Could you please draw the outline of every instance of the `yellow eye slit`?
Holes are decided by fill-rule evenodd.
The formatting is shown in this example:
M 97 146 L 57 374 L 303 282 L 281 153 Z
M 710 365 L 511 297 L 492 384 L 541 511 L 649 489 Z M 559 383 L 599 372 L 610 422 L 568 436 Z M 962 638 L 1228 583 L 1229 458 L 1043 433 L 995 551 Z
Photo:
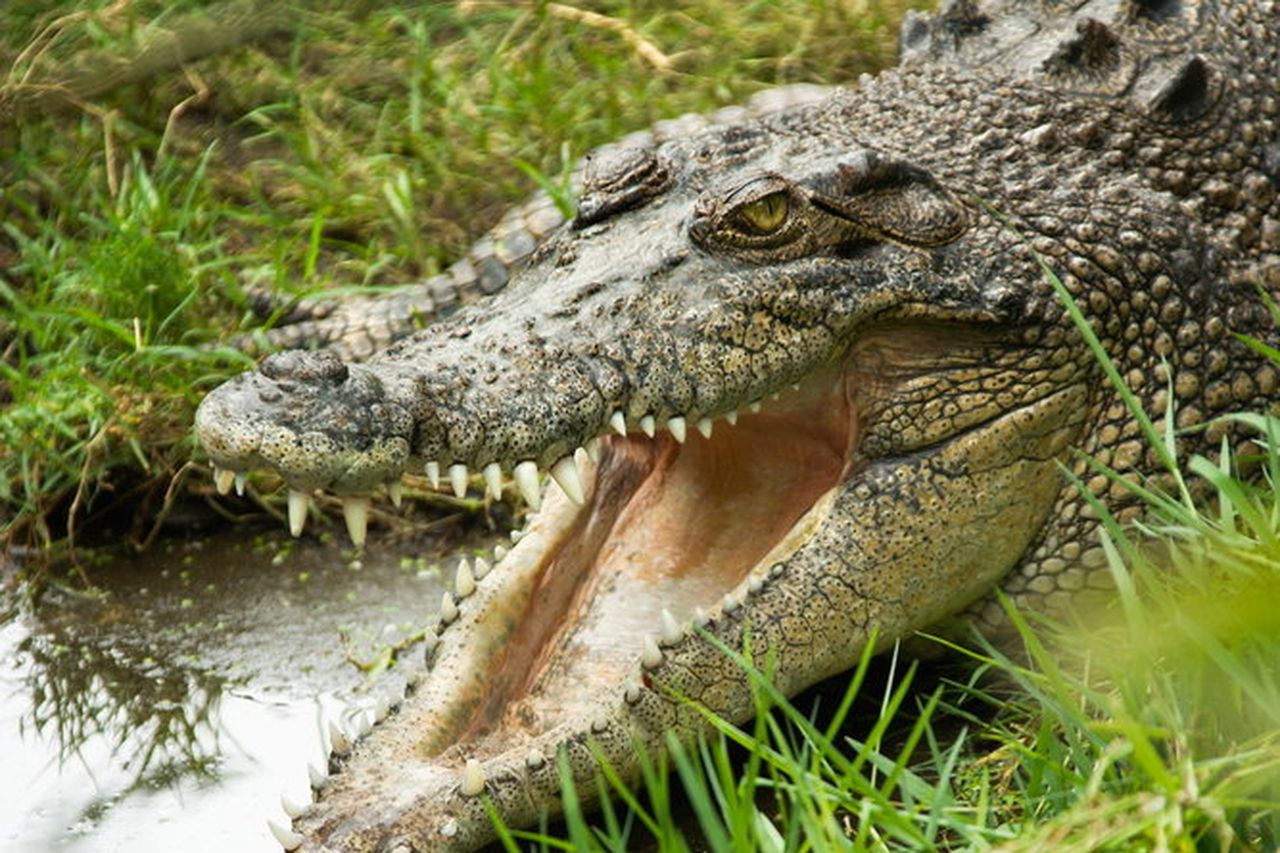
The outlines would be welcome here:
M 743 206 L 738 211 L 739 220 L 757 234 L 768 234 L 778 229 L 786 218 L 789 208 L 789 202 L 785 192 L 775 192 Z

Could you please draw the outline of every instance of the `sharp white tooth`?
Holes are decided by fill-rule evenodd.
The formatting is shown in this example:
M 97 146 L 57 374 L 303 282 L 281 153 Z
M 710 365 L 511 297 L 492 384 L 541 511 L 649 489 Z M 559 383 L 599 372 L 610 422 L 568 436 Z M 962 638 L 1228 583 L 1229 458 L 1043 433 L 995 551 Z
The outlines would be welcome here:
M 591 463 L 598 460 L 592 456 L 589 450 L 584 447 L 579 447 L 573 452 L 572 457 L 580 479 L 584 479 L 589 472 Z
M 752 413 L 756 413 L 760 412 L 762 407 L 762 403 L 758 400 L 752 402 L 748 404 L 748 408 Z
M 355 722 L 357 737 L 362 738 L 368 735 L 372 729 L 373 721 L 369 714 L 361 713 L 356 717 Z
M 310 786 L 314 789 L 321 789 L 326 784 L 328 777 L 326 772 L 309 763 L 307 769 Z
M 418 686 L 425 674 L 420 666 L 409 666 L 405 673 L 406 686 L 410 688 L 415 688 Z
M 509 535 L 513 544 L 517 543 L 524 537 L 525 533 L 523 530 L 517 529 L 512 529 Z
M 478 795 L 483 791 L 486 779 L 483 768 L 477 759 L 467 759 L 461 778 L 459 793 L 469 797 Z
M 235 481 L 234 486 L 238 496 L 243 496 L 244 494 L 247 481 L 247 474 L 244 472 L 235 473 Z
M 477 557 L 474 563 L 473 572 L 474 578 L 478 581 L 485 577 L 491 569 L 490 563 L 481 557 Z M 495 548 L 495 555 L 497 550 Z
M 509 552 L 507 548 L 501 545 L 496 545 L 493 552 L 495 562 L 500 562 Z
M 707 439 L 711 438 L 713 427 L 713 421 L 705 416 L 698 421 L 697 426 L 698 431 Z
M 641 694 L 641 686 L 638 682 L 632 681 L 626 685 L 624 692 L 624 699 L 629 704 L 634 704 L 639 701 Z
M 526 757 L 525 763 L 528 768 L 534 770 L 541 768 L 545 763 L 545 758 L 543 754 L 536 750 L 532 750 Z
M 590 725 L 591 731 L 598 734 L 604 732 L 608 727 L 608 719 L 603 714 L 595 716 Z
M 657 643 L 656 639 L 651 635 L 646 635 L 643 641 L 643 645 L 641 657 L 641 664 L 646 669 L 653 669 L 659 666 L 663 660 L 663 654 Z
M 725 421 L 732 426 L 737 424 L 738 416 L 738 412 L 735 410 L 727 412 L 724 416 Z
M 445 591 L 442 596 L 442 601 L 440 609 L 440 619 L 446 625 L 451 623 L 458 617 L 459 612 L 453 596 L 450 592 Z
M 686 419 L 680 415 L 669 419 L 667 423 L 667 428 L 678 443 L 685 443 L 687 433 L 686 426 Z
M 501 499 L 502 493 L 502 475 L 500 465 L 496 462 L 491 462 L 486 465 L 483 470 L 483 476 L 486 486 L 486 491 L 489 496 L 495 500 Z
M 464 498 L 466 494 L 468 478 L 468 473 L 466 465 L 458 462 L 449 467 L 449 474 L 450 482 L 453 492 L 457 498 Z
M 695 607 L 693 611 L 692 621 L 695 626 L 701 628 L 706 626 L 709 622 L 709 617 L 703 608 L 699 607 Z
M 540 508 L 541 496 L 537 466 L 533 460 L 525 460 L 517 465 L 514 470 L 514 475 L 518 488 L 529 507 L 535 512 Z
M 460 600 L 473 594 L 476 588 L 475 578 L 472 573 L 468 560 L 464 559 L 458 564 L 455 581 L 455 587 L 457 596 Z
M 623 414 L 620 410 L 615 410 L 610 417 L 609 424 L 614 431 L 625 437 L 627 434 L 627 427 L 625 418 Z
M 661 644 L 669 646 L 678 643 L 683 637 L 683 631 L 669 610 L 663 607 L 660 615 L 661 627 Z
M 286 795 L 281 795 L 281 805 L 284 812 L 290 819 L 297 818 L 307 813 L 310 809 L 311 805 L 309 802 L 305 803 L 298 803 L 292 800 Z
M 303 836 L 289 828 L 284 827 L 272 820 L 268 820 L 267 823 L 272 834 L 285 851 L 292 851 L 298 849 L 304 841 Z
M 654 417 L 651 415 L 645 415 L 640 420 L 640 426 L 642 431 L 650 438 L 654 437 L 656 430 L 656 423 Z
M 748 582 L 748 590 L 752 593 L 758 593 L 763 589 L 764 583 L 764 578 L 757 576 L 752 576 Z
M 379 696 L 376 701 L 374 707 L 373 714 L 375 722 L 382 722 L 387 716 L 390 710 L 391 705 L 389 700 L 384 696 Z
M 342 498 L 344 519 L 351 540 L 356 548 L 362 548 L 366 540 L 369 500 L 368 496 L 352 496 Z
M 236 476 L 235 472 L 229 469 L 221 469 L 214 466 L 214 479 L 217 492 L 221 495 L 228 495 L 234 483 Z
M 598 463 L 601 457 L 600 450 L 600 438 L 593 438 L 585 442 L 584 449 L 588 457 L 593 462 Z
M 403 484 L 399 481 L 388 482 L 386 487 L 388 496 L 394 507 L 398 509 L 401 507 L 403 499 Z
M 457 820 L 453 818 L 449 818 L 439 827 L 439 832 L 442 836 L 451 838 L 457 834 L 459 827 Z
M 306 493 L 299 490 L 290 490 L 287 503 L 288 509 L 289 530 L 292 536 L 297 537 L 302 534 L 305 524 L 308 507 L 308 497 Z
M 571 456 L 564 456 L 551 466 L 551 475 L 571 501 L 581 507 L 585 502 L 582 484 L 578 474 L 576 464 Z
M 425 468 L 426 474 L 434 489 L 439 489 L 440 485 L 440 465 L 437 461 L 426 462 Z
M 334 723 L 330 720 L 329 727 L 329 734 L 331 750 L 335 753 L 340 754 L 345 754 L 350 751 L 352 745 L 349 739 L 343 731 Z
M 424 658 L 429 655 L 435 649 L 439 642 L 439 637 L 435 629 L 428 627 L 424 632 L 423 642 L 424 650 Z
M 738 609 L 741 605 L 740 599 L 732 593 L 725 595 L 722 601 L 722 609 L 727 613 L 732 613 Z

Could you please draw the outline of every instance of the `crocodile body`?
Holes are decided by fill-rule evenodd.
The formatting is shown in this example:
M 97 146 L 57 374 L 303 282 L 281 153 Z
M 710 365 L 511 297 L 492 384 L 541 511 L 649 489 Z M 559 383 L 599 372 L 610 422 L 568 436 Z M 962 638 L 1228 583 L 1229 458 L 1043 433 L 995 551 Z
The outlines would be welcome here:
M 1229 427 L 1214 416 L 1276 402 L 1278 372 L 1232 334 L 1278 343 L 1259 291 L 1280 297 L 1280 4 L 1272 0 L 1091 0 L 1064 7 L 1025 0 L 986 4 L 958 0 L 934 16 L 907 19 L 902 67 L 820 100 L 601 149 L 586 165 L 577 217 L 548 237 L 502 290 L 356 364 L 326 352 L 280 352 L 208 396 L 197 417 L 202 444 L 225 473 L 270 465 L 290 484 L 292 508 L 318 487 L 346 496 L 350 528 L 362 540 L 368 496 L 412 466 L 465 488 L 472 471 L 497 491 L 509 474 L 537 512 L 509 554 L 461 567 L 427 647 L 428 670 L 396 711 L 353 749 L 337 737 L 330 780 L 281 842 L 311 850 L 424 850 L 475 847 L 492 837 L 486 802 L 516 826 L 558 809 L 560 760 L 586 792 L 599 754 L 634 779 L 637 741 L 658 750 L 666 731 L 695 732 L 701 716 L 682 696 L 735 720 L 752 714 L 746 681 L 715 644 L 771 657 L 779 686 L 790 694 L 852 665 L 873 633 L 884 644 L 957 617 L 999 630 L 995 588 L 1027 607 L 1056 608 L 1107 582 L 1095 513 L 1062 466 L 1122 519 L 1139 512 L 1126 489 L 1087 467 L 1088 455 L 1133 480 L 1159 479 L 1159 465 L 1041 271 L 1039 258 L 1056 271 L 1146 410 L 1186 428 L 1178 452 L 1213 454 Z

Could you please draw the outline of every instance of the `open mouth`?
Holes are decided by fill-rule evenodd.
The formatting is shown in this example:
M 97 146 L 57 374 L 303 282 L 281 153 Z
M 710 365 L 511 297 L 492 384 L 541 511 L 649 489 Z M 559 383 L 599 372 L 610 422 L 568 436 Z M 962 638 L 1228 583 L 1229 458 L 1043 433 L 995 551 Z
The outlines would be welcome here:
M 776 562 L 784 561 L 821 522 L 829 502 L 823 500 L 848 473 L 857 437 L 856 411 L 843 365 L 832 365 L 769 401 L 714 424 L 679 435 L 664 431 L 651 438 L 638 430 L 602 439 L 598 464 L 582 458 L 583 505 L 578 506 L 555 489 L 516 547 L 493 572 L 493 590 L 461 615 L 482 639 L 461 654 L 474 680 L 472 697 L 436 719 L 426 752 L 483 760 L 532 745 L 557 727 L 601 713 L 603 697 L 622 697 L 641 688 L 645 672 L 661 662 L 664 648 L 677 644 L 691 627 L 737 606 Z

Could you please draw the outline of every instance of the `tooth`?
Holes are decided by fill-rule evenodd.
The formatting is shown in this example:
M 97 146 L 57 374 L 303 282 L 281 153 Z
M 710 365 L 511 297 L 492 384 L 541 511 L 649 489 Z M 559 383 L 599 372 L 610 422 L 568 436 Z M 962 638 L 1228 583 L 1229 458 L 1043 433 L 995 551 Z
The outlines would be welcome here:
M 234 483 L 236 476 L 235 472 L 229 469 L 221 469 L 214 466 L 214 481 L 217 492 L 221 495 L 228 495 Z
M 641 657 L 641 664 L 646 669 L 653 669 L 659 666 L 663 660 L 663 654 L 656 641 L 652 635 L 646 635 L 643 641 L 643 645 Z
M 725 595 L 722 601 L 722 610 L 727 613 L 732 613 L 740 607 L 741 603 L 738 597 L 731 593 Z
M 389 700 L 384 696 L 379 696 L 375 702 L 373 714 L 375 722 L 382 722 L 389 713 L 391 705 Z
M 467 760 L 461 778 L 460 793 L 469 797 L 476 796 L 483 791 L 485 784 L 485 773 L 480 763 L 477 759 L 472 758 Z
M 428 627 L 424 632 L 423 640 L 424 652 L 424 658 L 429 655 L 435 649 L 439 642 L 439 637 L 435 629 Z
M 491 569 L 491 565 L 483 557 L 477 557 L 474 562 L 473 573 L 474 578 L 478 581 L 487 575 Z M 495 556 L 497 550 L 495 548 Z
M 461 463 L 455 463 L 449 467 L 449 477 L 453 492 L 458 499 L 465 498 L 467 488 L 468 474 L 467 467 Z
M 580 506 L 584 505 L 585 501 L 582 484 L 578 474 L 576 464 L 571 456 L 564 456 L 551 467 L 551 475 L 571 501 Z
M 403 498 L 403 487 L 401 481 L 392 481 L 386 485 L 388 496 L 394 507 L 398 509 L 401 507 Z
M 763 589 L 764 583 L 764 578 L 757 576 L 752 576 L 748 582 L 748 590 L 752 593 L 758 593 Z
M 592 732 L 597 733 L 603 733 L 608 727 L 608 719 L 603 714 L 595 716 L 590 725 Z
M 525 535 L 525 531 L 518 529 L 511 530 L 509 535 L 512 542 L 514 544 L 518 543 Z
M 406 687 L 415 688 L 419 685 L 425 674 L 420 666 L 413 665 L 407 667 L 405 674 Z
M 292 800 L 286 795 L 281 795 L 281 805 L 284 812 L 290 819 L 296 818 L 305 814 L 309 811 L 311 806 L 310 802 L 304 803 L 298 803 Z
M 669 610 L 663 607 L 660 615 L 661 627 L 661 644 L 668 646 L 674 645 L 680 641 L 683 637 L 683 631 Z
M 760 412 L 762 407 L 762 403 L 758 400 L 752 402 L 748 404 L 748 408 L 752 413 L 756 413 Z
M 600 438 L 592 438 L 587 441 L 584 446 L 584 450 L 592 462 L 598 463 L 600 460 Z
M 509 552 L 507 548 L 501 545 L 496 545 L 493 552 L 495 562 L 500 562 Z
M 455 585 L 457 597 L 461 599 L 468 597 L 475 591 L 476 587 L 475 579 L 467 560 L 463 558 L 458 565 L 456 574 Z
M 489 496 L 495 500 L 500 500 L 502 495 L 502 479 L 501 468 L 497 462 L 491 462 L 484 467 L 483 472 L 483 476 L 486 486 L 486 491 Z
M 707 439 L 711 438 L 713 427 L 712 419 L 704 417 L 698 421 L 697 426 L 698 431 Z
M 536 750 L 528 752 L 525 762 L 528 768 L 534 770 L 538 769 L 545 764 L 545 758 L 543 754 Z
M 654 417 L 651 415 L 645 415 L 640 420 L 640 426 L 642 431 L 650 438 L 654 437 L 656 429 L 656 423 Z
M 629 704 L 634 704 L 639 701 L 641 694 L 641 685 L 637 682 L 633 681 L 628 683 L 624 691 L 624 699 Z
M 288 497 L 288 514 L 290 534 L 294 537 L 298 537 L 302 534 L 305 524 L 308 506 L 308 498 L 306 493 L 299 490 L 290 490 Z
M 442 601 L 440 609 L 440 619 L 446 625 L 451 623 L 458 617 L 459 613 L 457 606 L 451 593 L 445 590 L 442 597 Z
M 538 471 L 536 463 L 531 460 L 525 460 L 517 465 L 514 470 L 514 474 L 517 485 L 526 502 L 535 513 L 540 507 L 540 492 Z
M 692 621 L 695 626 L 701 628 L 706 626 L 709 622 L 709 618 L 703 607 L 695 607 L 693 611 Z
M 332 720 L 329 724 L 329 735 L 331 748 L 333 752 L 341 755 L 349 752 L 352 745 L 349 739 L 346 735 Z
M 687 433 L 686 428 L 686 419 L 680 415 L 669 419 L 667 423 L 667 428 L 678 443 L 685 443 Z
M 247 472 L 240 472 L 235 474 L 235 489 L 238 496 L 243 496 L 244 494 L 247 480 Z
M 304 841 L 303 836 L 295 832 L 291 829 L 283 827 L 274 821 L 268 819 L 267 824 L 272 834 L 285 851 L 292 851 L 298 849 Z
M 366 540 L 369 500 L 368 496 L 351 496 L 342 499 L 344 517 L 350 538 L 356 548 L 362 548 Z
M 625 437 L 627 434 L 627 428 L 625 418 L 623 414 L 620 410 L 615 410 L 610 417 L 609 423 L 615 432 Z
M 373 723 L 369 715 L 361 712 L 355 719 L 356 734 L 358 738 L 362 738 L 368 735 L 372 729 Z
M 572 456 L 576 469 L 580 479 L 584 479 L 590 469 L 590 463 L 598 461 L 598 456 L 592 456 L 591 452 L 585 447 L 579 447 L 573 452 Z
M 440 827 L 439 832 L 442 836 L 450 838 L 456 835 L 459 829 L 458 821 L 453 818 L 448 818 Z
M 793 391 L 799 392 L 801 388 L 800 383 L 792 383 L 791 387 Z
M 437 461 L 426 462 L 425 468 L 426 474 L 434 489 L 439 489 L 440 485 L 440 467 Z
M 308 763 L 307 770 L 310 784 L 313 789 L 319 789 L 325 786 L 328 779 L 327 773 L 317 768 L 315 765 Z
M 737 424 L 738 416 L 738 412 L 735 410 L 727 412 L 724 416 L 724 420 L 732 426 Z

